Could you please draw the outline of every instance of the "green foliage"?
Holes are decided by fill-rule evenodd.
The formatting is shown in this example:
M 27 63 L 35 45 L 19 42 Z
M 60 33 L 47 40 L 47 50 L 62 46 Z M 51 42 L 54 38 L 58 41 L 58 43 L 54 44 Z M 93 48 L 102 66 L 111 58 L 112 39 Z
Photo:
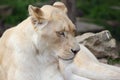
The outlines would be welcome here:
M 117 59 L 108 58 L 108 64 L 114 64 L 118 63 L 119 64 L 120 63 L 120 59 L 119 58 Z
M 120 10 L 114 10 L 110 8 L 113 6 L 115 6 L 120 5 L 119 0 L 116 0 L 116 3 L 114 2 L 115 0 L 114 1 L 106 0 L 77 0 L 78 2 L 77 3 L 77 7 L 82 10 L 85 14 L 86 17 L 89 17 L 94 19 L 98 19 L 113 20 L 120 20 L 120 15 L 119 17 L 120 13 Z
M 37 3 L 40 3 L 40 0 L 11 0 L 13 1 L 9 0 L 2 0 L 0 3 L 0 5 L 7 5 L 11 7 L 12 7 L 13 11 L 12 15 L 11 15 L 7 17 L 6 16 L 5 22 L 9 24 L 15 25 L 22 21 L 24 19 L 28 16 L 28 10 L 27 9 L 29 4 L 32 4 L 33 5 Z M 41 2 L 47 1 L 45 0 L 41 0 Z
M 120 10 L 113 9 L 110 7 L 115 6 L 120 6 L 120 1 L 118 0 L 77 0 L 77 7 L 83 11 L 84 13 L 84 17 L 86 17 L 94 20 L 93 23 L 97 23 L 96 24 L 104 26 L 106 29 L 110 30 L 112 34 L 116 39 L 120 41 L 120 36 L 119 38 L 120 34 L 120 25 L 116 26 L 111 26 L 106 23 L 109 19 L 110 20 L 120 22 Z

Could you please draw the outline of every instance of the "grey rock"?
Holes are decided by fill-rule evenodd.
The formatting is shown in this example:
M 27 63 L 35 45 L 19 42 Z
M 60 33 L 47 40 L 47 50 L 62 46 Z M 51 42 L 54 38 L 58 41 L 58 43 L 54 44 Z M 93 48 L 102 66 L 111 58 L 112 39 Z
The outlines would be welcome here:
M 77 20 L 75 24 L 76 24 L 77 31 L 78 33 L 91 32 L 98 32 L 104 30 L 103 26 L 99 26 L 91 23 L 86 22 L 82 21 L 84 22 Z
M 8 16 L 12 14 L 13 10 L 10 6 L 6 5 L 0 5 L 0 14 L 3 18 L 4 17 Z
M 105 58 L 101 58 L 103 59 L 97 59 L 101 62 L 107 64 L 108 60 Z
M 77 41 L 81 44 L 85 45 L 97 58 L 101 58 L 110 57 L 115 58 L 119 57 L 118 54 L 117 50 L 116 49 L 116 40 L 113 38 L 108 30 L 106 30 L 101 32 L 94 34 L 96 33 L 86 33 L 82 35 L 76 37 Z

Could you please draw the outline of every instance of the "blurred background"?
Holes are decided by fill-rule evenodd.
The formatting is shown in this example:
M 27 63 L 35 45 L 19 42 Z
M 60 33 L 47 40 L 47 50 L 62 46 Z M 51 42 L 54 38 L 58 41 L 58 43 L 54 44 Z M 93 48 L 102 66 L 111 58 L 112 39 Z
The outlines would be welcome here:
M 120 0 L 1 0 L 0 3 L 0 37 L 2 34 L 6 29 L 16 25 L 22 21 L 26 18 L 27 18 L 28 14 L 28 5 L 30 4 L 41 7 L 43 5 L 48 4 L 52 4 L 56 1 L 60 1 L 64 2 L 68 9 L 68 14 L 70 18 L 76 26 L 77 28 L 77 34 L 82 34 L 88 32 L 95 32 L 93 33 L 99 32 L 105 30 L 109 30 L 114 38 L 116 39 L 119 53 L 120 55 Z

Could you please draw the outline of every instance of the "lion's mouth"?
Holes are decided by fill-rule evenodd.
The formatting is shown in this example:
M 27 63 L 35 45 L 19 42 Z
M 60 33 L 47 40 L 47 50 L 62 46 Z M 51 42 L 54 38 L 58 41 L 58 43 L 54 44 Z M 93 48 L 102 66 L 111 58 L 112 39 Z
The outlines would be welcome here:
M 68 61 L 69 60 L 73 60 L 74 59 L 74 55 L 72 58 L 68 58 L 67 60 L 67 58 L 63 58 L 59 56 L 58 57 L 58 58 L 64 60 Z

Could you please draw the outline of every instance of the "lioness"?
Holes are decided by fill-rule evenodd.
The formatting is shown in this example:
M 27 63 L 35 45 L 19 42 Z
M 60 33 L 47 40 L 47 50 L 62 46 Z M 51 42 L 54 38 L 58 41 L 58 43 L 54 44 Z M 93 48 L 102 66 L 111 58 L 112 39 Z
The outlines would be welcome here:
M 15 27 L 8 29 L 3 35 L 0 40 L 0 80 L 65 80 L 60 71 L 58 65 L 58 59 L 69 60 L 73 59 L 75 55 L 80 49 L 78 44 L 74 37 L 75 31 L 75 26 L 67 16 L 66 11 L 67 13 L 67 9 L 64 4 L 60 2 L 57 2 L 53 4 L 55 5 L 44 5 L 44 6 L 40 8 L 36 7 L 30 5 L 28 9 L 30 16 L 22 22 Z

